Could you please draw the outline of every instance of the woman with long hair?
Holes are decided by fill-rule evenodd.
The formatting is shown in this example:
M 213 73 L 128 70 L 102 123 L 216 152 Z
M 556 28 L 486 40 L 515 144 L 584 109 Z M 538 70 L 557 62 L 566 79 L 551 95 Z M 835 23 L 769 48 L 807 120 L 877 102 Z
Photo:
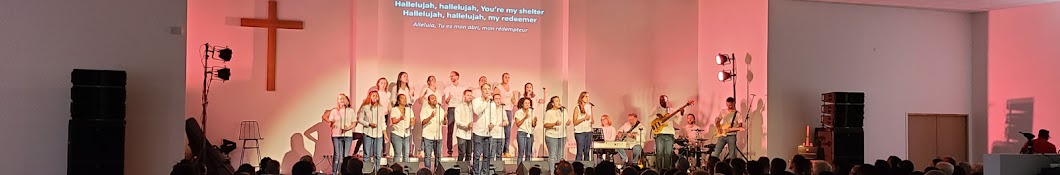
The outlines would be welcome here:
M 364 137 L 363 139 L 366 146 L 364 148 L 364 162 L 367 163 L 372 162 L 373 169 L 378 169 L 380 164 L 379 160 L 381 152 L 383 132 L 385 128 L 385 111 L 390 111 L 380 101 L 380 96 L 378 91 L 369 91 L 368 95 L 362 104 L 358 113 L 358 123 L 363 127 Z
M 566 134 L 564 125 L 571 125 L 563 118 L 564 109 L 558 96 L 552 96 L 546 107 L 546 111 L 544 117 L 544 123 L 543 125 L 546 145 L 549 155 L 549 165 L 553 165 L 563 159 L 563 152 Z M 550 170 L 554 170 L 554 166 L 548 166 Z
M 419 94 L 420 94 L 420 98 L 416 100 L 418 104 L 419 103 L 425 103 L 429 101 L 427 101 L 428 96 L 433 95 L 437 96 L 436 97 L 436 98 L 440 98 L 442 97 L 442 93 L 437 84 L 437 80 L 436 80 L 435 76 L 431 75 L 432 76 L 428 76 L 426 83 L 427 83 Z
M 393 93 L 390 92 L 391 87 L 392 87 L 385 77 L 382 77 L 377 80 L 376 86 L 371 87 L 369 91 L 377 91 L 380 98 L 379 100 L 381 105 L 384 106 L 383 112 L 385 121 L 389 122 L 389 108 L 394 105 L 392 102 L 391 97 Z M 384 157 L 388 154 L 388 150 L 389 146 L 385 146 L 388 141 L 389 143 L 389 134 L 383 134 L 382 139 L 378 142 L 384 143 L 381 151 Z M 383 125 L 384 133 L 389 130 L 389 124 Z
M 411 127 L 411 120 L 414 120 L 414 113 L 408 102 L 408 98 L 403 94 L 398 94 L 397 102 L 391 110 L 391 119 L 390 124 L 392 129 L 390 133 L 392 146 L 394 147 L 394 158 L 395 162 L 409 162 L 409 139 Z
M 514 121 L 513 109 L 516 103 L 517 97 L 516 99 L 515 93 L 517 92 L 510 84 L 510 73 L 503 73 L 501 79 L 502 79 L 501 83 L 497 85 L 497 88 L 495 88 L 495 94 L 500 94 L 502 99 L 497 102 L 501 104 L 507 121 Z M 512 126 L 511 125 L 503 127 L 503 131 L 504 135 L 502 151 L 505 157 L 509 157 L 512 155 L 509 151 L 510 143 L 513 137 L 511 134 Z
M 339 94 L 336 100 L 336 107 L 329 110 L 329 114 L 322 118 L 322 121 L 328 123 L 332 130 L 332 138 L 334 151 L 333 162 L 333 169 L 336 174 L 341 162 L 341 158 L 350 155 L 350 150 L 353 139 L 350 131 L 357 127 L 355 110 L 352 107 L 349 98 L 346 94 Z
M 517 139 L 518 149 L 517 158 L 518 162 L 530 161 L 532 151 L 531 146 L 533 143 L 533 138 L 532 133 L 537 125 L 538 119 L 534 116 L 532 99 L 528 98 L 522 98 L 518 100 L 514 123 L 516 128 L 518 128 Z
M 577 105 L 572 115 L 575 133 L 575 137 L 577 145 L 576 161 L 589 161 L 590 153 L 590 147 L 592 140 L 592 124 L 594 124 L 593 115 L 589 102 L 589 93 L 584 91 L 580 93 L 577 101 Z

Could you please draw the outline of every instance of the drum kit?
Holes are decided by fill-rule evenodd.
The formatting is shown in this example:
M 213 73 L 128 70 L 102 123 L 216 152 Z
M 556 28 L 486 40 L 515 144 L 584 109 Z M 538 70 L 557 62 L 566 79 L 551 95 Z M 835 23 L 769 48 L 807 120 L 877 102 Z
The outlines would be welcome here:
M 676 145 L 675 147 L 680 158 L 686 159 L 695 164 L 694 166 L 699 166 L 702 159 L 701 155 L 705 154 L 709 156 L 715 151 L 716 144 L 709 143 L 710 139 L 704 138 L 696 138 L 692 140 L 688 138 L 679 138 L 674 140 Z M 697 132 L 696 136 L 697 135 L 702 135 L 704 130 L 700 129 L 695 129 L 691 131 Z

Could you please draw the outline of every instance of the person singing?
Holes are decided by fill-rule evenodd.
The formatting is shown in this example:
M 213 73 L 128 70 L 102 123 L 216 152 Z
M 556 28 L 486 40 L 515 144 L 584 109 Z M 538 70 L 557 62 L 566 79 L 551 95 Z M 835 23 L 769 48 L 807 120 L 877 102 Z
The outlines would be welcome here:
M 354 129 L 357 125 L 355 122 L 356 118 L 356 111 L 351 106 L 350 101 L 348 96 L 344 94 L 339 94 L 336 100 L 336 107 L 328 111 L 328 115 L 326 115 L 322 118 L 323 122 L 327 122 L 332 129 L 332 136 L 334 152 L 333 157 L 334 164 L 333 169 L 336 173 L 338 172 L 340 163 L 343 157 L 350 155 L 350 150 L 353 138 L 350 134 L 350 131 Z
M 358 119 L 359 124 L 363 126 L 365 135 L 364 140 L 365 145 L 364 150 L 364 155 L 363 160 L 365 163 L 372 162 L 373 169 L 378 169 L 380 164 L 379 159 L 381 154 L 383 131 L 385 127 L 385 111 L 390 111 L 382 105 L 378 91 L 369 91 L 368 97 L 365 99 L 360 108 Z
M 507 140 L 507 135 L 503 131 L 509 124 L 509 120 L 507 120 L 506 114 L 498 111 L 503 111 L 505 104 L 495 103 L 494 110 L 498 112 L 494 112 L 492 117 L 488 118 L 489 124 L 487 127 L 489 130 L 488 134 L 490 135 L 490 147 L 489 152 L 491 152 L 487 158 L 492 158 L 489 160 L 497 161 L 501 161 L 502 159 L 503 144 L 504 140 Z M 502 95 L 498 94 L 494 94 L 493 97 L 494 102 L 503 101 Z
M 493 155 L 489 151 L 489 147 L 491 139 L 491 135 L 490 131 L 493 127 L 488 127 L 491 123 L 490 118 L 496 117 L 502 111 L 496 110 L 498 105 L 493 99 L 492 96 L 493 89 L 491 85 L 487 84 L 483 84 L 478 91 L 482 94 L 472 102 L 472 107 L 476 116 L 477 116 L 473 122 L 473 142 L 475 145 L 476 154 L 474 157 L 476 161 L 474 172 L 479 172 L 475 174 L 486 174 L 488 170 L 487 164 Z
M 468 88 L 460 85 L 459 82 L 460 75 L 459 72 L 453 71 L 450 74 L 450 85 L 445 88 L 444 92 L 442 97 L 444 102 L 448 108 L 446 116 L 448 122 L 446 135 L 445 140 L 449 155 L 453 155 L 453 138 L 456 119 L 455 120 L 456 114 L 456 108 L 461 104 L 465 90 L 468 90 Z
M 532 99 L 524 97 L 518 100 L 517 107 L 515 114 L 515 125 L 518 130 L 517 137 L 518 151 L 517 158 L 518 162 L 530 161 L 532 151 L 531 147 L 533 144 L 533 138 L 532 134 L 537 125 L 538 120 L 534 115 Z
M 715 125 L 720 132 L 717 139 L 716 147 L 719 151 L 715 152 L 713 156 L 724 159 L 730 156 L 736 159 L 736 133 L 743 130 L 742 123 L 736 117 L 735 99 L 732 97 L 726 98 L 726 109 L 715 118 Z M 728 154 L 724 157 L 720 156 L 722 151 L 720 151 L 726 147 L 726 144 L 729 149 Z
M 544 124 L 543 124 L 546 145 L 549 155 L 549 165 L 553 165 L 563 160 L 564 153 L 563 152 L 566 135 L 564 125 L 571 125 L 564 117 L 564 108 L 558 96 L 552 96 L 546 107 L 546 111 L 544 117 Z M 548 166 L 552 172 L 555 172 L 554 166 Z
M 472 90 L 463 90 L 463 102 L 450 107 L 450 109 L 455 110 L 455 121 L 454 122 L 456 129 L 454 134 L 457 139 L 459 155 L 457 156 L 457 160 L 462 162 L 465 161 L 471 161 L 472 152 L 473 146 L 471 142 L 474 117 L 473 118 L 474 113 L 471 105 L 474 98 L 472 94 Z
M 510 73 L 503 73 L 501 83 L 497 85 L 495 93 L 500 94 L 502 100 L 496 101 L 501 104 L 504 111 L 505 117 L 507 121 L 514 121 L 513 112 L 513 108 L 517 99 L 515 95 L 515 89 L 511 87 L 510 82 Z M 509 151 L 510 139 L 507 139 L 512 137 L 511 132 L 512 127 L 506 125 L 503 129 L 505 138 L 503 142 L 502 152 L 504 153 L 505 157 L 511 157 L 511 153 Z
M 391 110 L 391 123 L 393 130 L 391 130 L 391 140 L 394 150 L 394 158 L 395 162 L 409 162 L 409 139 L 411 127 L 411 120 L 414 120 L 413 110 L 408 104 L 408 98 L 403 94 L 399 94 L 395 106 Z
M 445 109 L 439 104 L 437 95 L 431 94 L 427 94 L 427 104 L 421 109 L 420 116 L 424 119 L 420 122 L 422 126 L 422 147 L 424 151 L 424 167 L 431 169 L 435 168 L 437 163 L 439 163 L 441 155 L 440 143 L 441 139 L 441 127 L 443 123 L 447 123 L 442 115 L 445 113 Z
M 590 107 L 588 92 L 583 92 L 580 93 L 575 111 L 572 115 L 572 123 L 576 126 L 574 127 L 575 133 L 575 137 L 577 145 L 577 152 L 575 160 L 578 161 L 589 161 L 590 153 L 590 148 L 592 141 L 592 124 L 594 123 L 592 111 Z

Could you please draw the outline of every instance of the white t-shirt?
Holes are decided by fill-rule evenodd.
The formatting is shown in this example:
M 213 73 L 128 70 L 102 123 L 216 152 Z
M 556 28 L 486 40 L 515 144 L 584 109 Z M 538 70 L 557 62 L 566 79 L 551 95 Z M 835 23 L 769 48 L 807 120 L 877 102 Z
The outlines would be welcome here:
M 384 111 L 390 111 L 381 106 L 365 105 L 361 107 L 359 114 L 360 119 L 358 120 L 364 129 L 363 131 L 366 136 L 375 138 L 379 138 L 383 136 L 383 131 L 386 128 Z M 374 124 L 378 126 L 374 128 L 369 127 L 370 124 Z
M 545 136 L 549 138 L 566 138 L 565 134 L 563 131 L 565 127 L 567 121 L 565 119 L 561 110 L 556 109 L 552 110 L 545 111 L 544 123 L 559 123 L 559 124 L 550 129 L 546 128 L 545 131 Z
M 465 103 L 461 102 L 463 103 L 459 103 L 455 106 L 454 119 L 454 124 L 459 127 L 454 128 L 454 134 L 457 138 L 466 140 L 470 140 L 472 137 L 472 132 L 461 129 L 458 128 L 463 127 L 468 127 L 473 120 L 473 116 L 474 114 L 472 109 L 469 103 Z
M 604 138 L 605 141 L 615 141 L 616 139 L 616 129 L 612 126 L 603 126 L 602 129 L 602 134 Z
M 348 132 L 360 127 L 354 127 L 354 123 L 356 120 L 356 110 L 349 108 L 343 108 L 341 109 L 331 109 L 329 114 L 328 121 L 332 123 L 331 127 L 332 129 L 332 136 L 351 136 Z
M 706 134 L 706 133 L 705 129 L 703 132 L 698 132 L 695 130 L 700 129 L 701 129 L 701 127 L 697 125 L 690 125 L 686 124 L 684 125 L 685 129 L 683 131 L 688 139 L 692 139 L 703 138 L 703 136 L 698 134 Z
M 577 133 L 582 133 L 591 132 L 592 130 L 592 124 L 591 124 L 594 119 L 590 118 L 589 120 L 586 120 L 574 126 L 574 132 Z M 592 108 L 588 108 L 589 104 L 585 104 L 581 106 L 584 107 L 585 113 L 581 113 L 578 108 L 571 112 L 575 112 L 576 118 L 577 119 L 581 119 L 588 115 L 592 117 Z
M 436 108 L 428 104 L 423 106 L 421 110 L 420 115 L 421 121 L 417 122 L 422 124 L 422 120 L 425 120 L 431 117 L 432 113 L 435 116 L 426 124 L 422 126 L 422 136 L 424 139 L 435 140 L 439 140 L 442 138 L 440 133 L 440 129 L 442 125 L 442 122 L 446 114 L 444 109 L 438 104 Z
M 415 119 L 414 112 L 411 107 L 406 106 L 405 109 L 404 119 L 395 124 L 392 125 L 392 129 L 391 133 L 392 133 L 400 137 L 407 137 L 410 135 L 411 125 L 411 121 Z M 390 114 L 391 121 L 395 121 L 402 117 L 401 108 L 399 107 L 392 107 Z
M 523 112 L 525 111 L 521 109 L 516 109 L 513 117 L 516 121 L 512 121 L 512 125 L 516 125 L 516 123 L 520 121 L 525 119 L 525 121 L 523 121 L 522 125 L 518 127 L 518 132 L 524 132 L 532 135 L 535 127 L 532 124 L 535 117 L 534 114 L 534 110 L 527 110 L 527 112 Z
M 444 102 L 444 99 L 441 92 L 442 88 L 435 88 L 438 90 L 434 90 L 430 89 L 430 87 L 425 85 L 419 93 L 422 96 L 417 97 L 423 99 L 422 103 L 425 105 L 428 104 L 429 97 L 434 94 L 439 102 Z
M 629 132 L 636 136 L 632 138 L 631 139 L 628 135 L 625 140 L 630 140 L 634 141 L 638 145 L 642 144 L 645 140 L 647 136 L 643 133 L 651 132 L 646 129 L 645 124 L 647 123 L 641 123 L 635 128 L 631 131 L 632 125 L 631 123 L 625 122 L 622 127 L 619 128 L 619 132 Z
M 515 88 L 511 88 L 507 89 L 504 88 L 503 85 L 498 84 L 497 87 L 500 92 L 501 96 L 501 104 L 507 104 L 503 106 L 504 111 L 505 110 L 513 110 L 514 104 L 512 104 L 511 100 L 514 95 L 513 93 Z M 512 87 L 512 84 L 509 84 L 510 87 Z
M 676 134 L 674 126 L 675 126 L 679 125 L 682 117 L 682 114 L 675 114 L 674 116 L 670 116 L 672 117 L 666 122 L 664 122 L 668 124 L 665 126 L 663 126 L 661 132 L 658 134 L 669 134 L 674 135 Z M 654 114 L 660 114 L 664 116 L 672 112 L 673 108 L 669 108 L 655 107 L 657 108 L 653 109 Z M 650 121 L 654 120 L 659 117 L 655 115 L 653 115 L 651 120 L 648 121 Z
M 503 112 L 503 110 L 502 106 L 495 106 L 494 110 L 499 111 L 493 113 L 493 117 L 489 118 L 489 123 L 494 125 L 495 126 L 491 129 L 490 129 L 488 134 L 489 134 L 491 138 L 502 139 L 507 137 L 508 136 L 504 135 L 503 129 L 505 128 L 502 124 L 507 121 L 507 116 L 505 112 Z

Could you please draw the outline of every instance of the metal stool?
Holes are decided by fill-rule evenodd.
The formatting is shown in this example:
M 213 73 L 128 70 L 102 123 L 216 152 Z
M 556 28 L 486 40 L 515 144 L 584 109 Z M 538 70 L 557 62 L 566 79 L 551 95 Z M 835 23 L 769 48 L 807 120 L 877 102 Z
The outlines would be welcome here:
M 259 141 L 265 139 L 260 136 L 260 131 L 259 126 L 257 121 L 253 120 L 245 120 L 240 123 L 240 127 L 239 140 L 243 141 L 241 152 L 240 164 L 244 164 L 246 151 L 247 149 L 251 149 L 255 150 L 257 158 L 256 160 L 260 160 L 261 158 L 259 146 L 260 146 Z M 253 146 L 247 146 L 248 141 L 253 141 Z

